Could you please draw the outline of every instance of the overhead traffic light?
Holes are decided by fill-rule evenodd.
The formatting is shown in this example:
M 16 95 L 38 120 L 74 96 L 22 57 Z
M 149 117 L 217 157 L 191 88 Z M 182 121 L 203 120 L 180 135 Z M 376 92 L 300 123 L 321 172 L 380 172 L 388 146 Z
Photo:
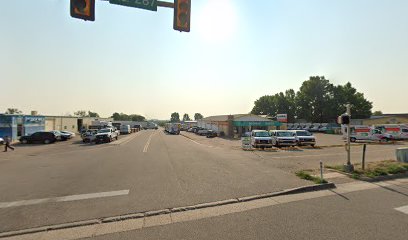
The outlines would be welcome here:
M 85 20 L 94 21 L 95 19 L 95 0 L 70 0 L 70 13 L 72 17 L 81 19 Z
M 186 32 L 190 32 L 190 24 L 191 4 L 191 0 L 175 0 L 174 3 L 174 19 L 173 26 L 174 30 L 182 31 Z

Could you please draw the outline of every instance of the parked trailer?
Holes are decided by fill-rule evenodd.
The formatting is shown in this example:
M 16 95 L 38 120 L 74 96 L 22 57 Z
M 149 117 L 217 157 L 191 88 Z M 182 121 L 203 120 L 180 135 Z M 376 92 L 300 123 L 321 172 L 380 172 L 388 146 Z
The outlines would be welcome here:
M 165 126 L 165 131 L 171 134 L 176 134 L 176 135 L 180 134 L 181 124 L 179 123 L 166 123 Z

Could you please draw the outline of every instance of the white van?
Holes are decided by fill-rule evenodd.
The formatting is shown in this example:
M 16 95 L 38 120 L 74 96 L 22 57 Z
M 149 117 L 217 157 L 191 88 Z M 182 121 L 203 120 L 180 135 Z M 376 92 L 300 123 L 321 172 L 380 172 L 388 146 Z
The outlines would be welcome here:
M 121 125 L 120 128 L 120 134 L 130 134 L 131 132 L 131 130 L 130 125 Z
M 272 148 L 272 141 L 271 136 L 270 136 L 268 131 L 264 130 L 252 130 L 251 135 L 251 143 L 252 147 L 257 148 L 262 148 L 260 149 L 268 148 Z
M 316 140 L 314 135 L 308 131 L 304 130 L 294 130 L 292 131 L 296 136 L 296 138 L 298 146 L 304 146 L 309 145 L 313 147 L 316 145 Z
M 272 144 L 277 147 L 279 147 L 288 146 L 293 147 L 297 145 L 297 139 L 295 134 L 293 131 L 283 130 L 272 130 L 271 129 L 270 134 L 272 138 Z

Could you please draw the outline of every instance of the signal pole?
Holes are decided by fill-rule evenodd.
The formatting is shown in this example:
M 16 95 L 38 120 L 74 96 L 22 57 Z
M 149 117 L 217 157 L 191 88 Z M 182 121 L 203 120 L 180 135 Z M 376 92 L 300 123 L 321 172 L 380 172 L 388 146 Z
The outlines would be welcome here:
M 354 167 L 351 163 L 351 153 L 350 138 L 351 134 L 350 132 L 351 114 L 351 106 L 352 105 L 348 104 L 346 106 L 347 109 L 346 112 L 349 117 L 350 120 L 347 125 L 347 143 L 346 147 L 347 155 L 347 162 L 343 167 L 343 169 L 347 172 L 352 172 L 354 171 Z

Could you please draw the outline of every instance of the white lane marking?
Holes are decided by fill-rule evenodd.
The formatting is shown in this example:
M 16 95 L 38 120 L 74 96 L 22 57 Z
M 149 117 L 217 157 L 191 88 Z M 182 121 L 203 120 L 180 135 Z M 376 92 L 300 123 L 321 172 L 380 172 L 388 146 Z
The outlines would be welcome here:
M 152 133 L 149 137 L 148 141 L 147 141 L 145 146 L 144 147 L 143 151 L 145 154 L 148 150 L 151 140 L 153 135 L 155 135 L 155 133 Z
M 119 191 L 104 192 L 94 193 L 84 194 L 74 195 L 59 197 L 49 198 L 39 199 L 25 200 L 10 202 L 0 202 L 0 209 L 5 208 L 22 206 L 33 205 L 44 203 L 63 202 L 74 201 L 90 199 L 96 198 L 111 197 L 117 196 L 128 195 L 129 194 L 129 190 L 121 190 Z
M 408 215 L 408 205 L 404 206 L 400 207 L 394 209 L 398 211 L 399 211 Z

